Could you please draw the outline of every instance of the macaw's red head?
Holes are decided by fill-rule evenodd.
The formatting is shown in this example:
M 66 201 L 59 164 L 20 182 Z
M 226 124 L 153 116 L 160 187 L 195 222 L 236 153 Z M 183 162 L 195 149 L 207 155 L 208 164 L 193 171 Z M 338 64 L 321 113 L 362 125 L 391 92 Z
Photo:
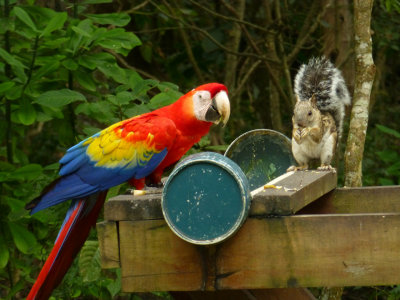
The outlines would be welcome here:
M 227 94 L 228 92 L 227 88 L 223 84 L 215 83 L 210 83 L 199 86 L 195 89 L 191 91 L 193 103 L 193 112 L 196 118 L 201 121 L 211 122 L 217 124 L 221 122 L 225 125 L 229 119 L 230 113 L 230 104 L 229 99 Z
M 208 130 L 209 126 L 213 123 L 217 124 L 221 122 L 225 125 L 229 119 L 230 113 L 230 103 L 227 94 L 227 89 L 223 84 L 215 83 L 209 83 L 200 86 L 187 93 L 170 106 L 162 109 L 168 111 L 168 116 L 174 119 L 175 124 L 188 127 L 193 127 L 198 128 L 203 127 Z

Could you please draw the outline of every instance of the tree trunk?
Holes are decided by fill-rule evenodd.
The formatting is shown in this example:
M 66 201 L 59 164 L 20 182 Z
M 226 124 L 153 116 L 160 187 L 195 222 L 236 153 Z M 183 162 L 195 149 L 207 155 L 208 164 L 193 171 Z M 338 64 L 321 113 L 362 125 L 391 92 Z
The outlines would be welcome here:
M 370 26 L 371 20 L 371 13 L 373 4 L 373 0 L 354 0 L 354 18 L 355 40 L 355 49 L 356 63 L 355 68 L 356 72 L 355 77 L 355 84 L 349 132 L 345 154 L 345 186 L 349 186 L 353 187 L 362 185 L 362 161 L 366 134 L 368 121 L 368 111 L 370 100 L 371 91 L 373 84 L 375 73 L 375 67 L 372 55 L 372 43 Z
M 345 186 L 350 186 L 354 187 L 362 185 L 362 162 L 368 119 L 368 109 L 370 100 L 370 96 L 375 73 L 375 68 L 372 56 L 372 44 L 370 28 L 371 14 L 373 4 L 373 0 L 354 0 L 354 18 L 355 50 L 356 59 L 355 68 L 355 83 L 353 101 L 353 106 L 351 114 L 350 126 L 345 153 Z M 335 287 L 331 288 L 324 288 L 320 299 L 327 300 L 334 300 L 341 299 L 343 291 L 343 287 Z

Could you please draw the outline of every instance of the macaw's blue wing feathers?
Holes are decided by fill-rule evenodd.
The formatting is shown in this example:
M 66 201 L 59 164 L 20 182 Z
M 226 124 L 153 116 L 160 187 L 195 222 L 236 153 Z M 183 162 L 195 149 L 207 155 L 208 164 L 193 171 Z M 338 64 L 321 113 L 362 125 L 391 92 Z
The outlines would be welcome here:
M 75 257 L 83 245 L 89 234 L 90 230 L 95 224 L 106 197 L 106 192 L 102 192 L 79 200 L 74 200 L 71 205 L 57 238 L 54 246 L 39 275 L 26 300 L 34 300 L 48 299 L 55 287 L 59 284 L 72 263 Z

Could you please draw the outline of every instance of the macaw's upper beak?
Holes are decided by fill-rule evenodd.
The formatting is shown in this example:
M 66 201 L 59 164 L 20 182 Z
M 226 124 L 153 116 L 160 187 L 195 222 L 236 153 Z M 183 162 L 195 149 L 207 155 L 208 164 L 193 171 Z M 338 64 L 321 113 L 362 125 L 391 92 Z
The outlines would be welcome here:
M 222 121 L 223 125 L 225 126 L 229 119 L 230 115 L 230 102 L 226 92 L 224 91 L 219 91 L 212 100 L 211 104 L 207 111 L 205 116 L 207 121 L 213 122 L 216 124 L 220 123 Z

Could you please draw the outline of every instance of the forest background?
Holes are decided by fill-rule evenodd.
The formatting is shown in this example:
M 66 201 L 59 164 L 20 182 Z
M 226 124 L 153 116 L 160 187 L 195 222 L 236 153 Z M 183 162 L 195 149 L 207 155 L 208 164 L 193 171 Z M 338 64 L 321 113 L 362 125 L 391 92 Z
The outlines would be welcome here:
M 58 161 L 66 150 L 84 138 L 115 122 L 169 104 L 187 91 L 205 82 L 222 82 L 228 87 L 232 110 L 230 121 L 225 128 L 216 127 L 192 151 L 221 151 L 240 134 L 255 128 L 270 128 L 290 136 L 293 105 L 293 78 L 300 65 L 313 56 L 327 55 L 341 70 L 352 94 L 354 86 L 355 68 L 353 2 L 346 0 L 250 0 L 214 1 L 172 0 L 115 1 L 103 0 L 61 1 L 22 1 L 0 0 L 0 285 L 0 299 L 21 299 L 27 294 L 51 248 L 68 205 L 60 205 L 30 216 L 23 206 L 38 195 L 44 186 L 57 177 Z M 369 109 L 369 121 L 363 161 L 363 185 L 399 185 L 400 179 L 400 96 L 398 92 L 400 41 L 400 2 L 396 0 L 375 0 L 372 12 L 373 55 L 376 71 Z M 118 270 L 101 271 L 96 233 L 94 230 L 75 263 L 53 295 L 54 299 L 84 298 L 105 299 L 169 298 L 167 293 L 147 295 L 125 295 L 120 292 L 120 274 Z M 342 296 L 346 299 L 400 299 L 400 287 L 372 287 L 368 288 L 346 288 Z M 125 185 L 110 190 L 109 197 L 125 190 Z M 341 150 L 345 147 L 348 124 L 347 116 Z M 343 185 L 343 165 L 339 163 L 339 181 Z

